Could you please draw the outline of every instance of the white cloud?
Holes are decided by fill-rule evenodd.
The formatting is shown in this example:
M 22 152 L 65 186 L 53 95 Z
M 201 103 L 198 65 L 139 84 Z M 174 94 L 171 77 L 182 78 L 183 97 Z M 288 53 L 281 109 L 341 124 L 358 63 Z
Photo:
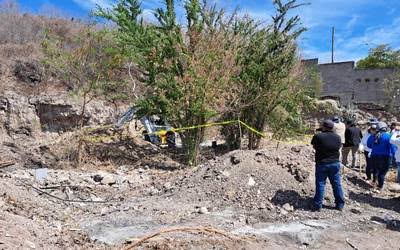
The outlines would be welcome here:
M 337 44 L 335 47 L 335 61 L 347 61 L 352 60 L 356 61 L 366 56 L 369 49 L 373 48 L 381 44 L 389 44 L 394 49 L 400 48 L 400 18 L 398 18 L 393 20 L 391 24 L 384 26 L 375 26 L 365 29 L 362 35 L 345 37 L 337 40 Z M 305 58 L 319 57 L 322 63 L 330 62 L 331 54 L 330 49 L 327 45 L 325 50 L 313 45 L 308 42 L 304 42 L 300 45 L 302 46 L 301 55 Z M 330 42 L 327 39 L 327 44 Z
M 104 8 L 108 8 L 111 7 L 114 2 L 113 0 L 72 0 L 76 3 L 82 7 L 86 9 L 91 10 L 97 5 L 98 5 Z
M 359 19 L 361 17 L 357 15 L 353 15 L 351 19 L 347 22 L 346 27 L 347 30 L 351 30 L 355 25 Z

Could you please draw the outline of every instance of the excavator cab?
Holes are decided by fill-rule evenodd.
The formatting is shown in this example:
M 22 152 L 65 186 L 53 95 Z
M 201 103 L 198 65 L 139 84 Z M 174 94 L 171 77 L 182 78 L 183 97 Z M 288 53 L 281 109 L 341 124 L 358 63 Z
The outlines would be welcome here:
M 139 119 L 144 128 L 142 133 L 144 140 L 148 141 L 154 144 L 161 145 L 166 145 L 172 148 L 176 147 L 176 140 L 175 133 L 171 125 L 160 117 L 161 116 L 153 115 L 151 116 L 144 116 Z M 137 107 L 132 107 L 120 117 L 115 125 L 117 129 L 123 128 L 124 124 L 128 123 L 133 120 L 136 116 L 138 109 Z

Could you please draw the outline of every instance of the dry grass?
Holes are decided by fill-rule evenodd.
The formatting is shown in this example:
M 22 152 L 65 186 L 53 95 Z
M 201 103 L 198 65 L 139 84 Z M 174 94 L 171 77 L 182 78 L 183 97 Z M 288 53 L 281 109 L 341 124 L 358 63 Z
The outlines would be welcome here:
M 56 17 L 31 15 L 26 13 L 22 14 L 16 1 L 14 0 L 0 0 L 0 58 L 10 59 L 32 57 L 37 59 L 40 54 L 40 45 L 45 37 L 47 31 L 50 30 L 54 33 L 67 39 L 81 29 L 85 24 L 79 21 L 74 21 L 68 18 L 62 18 Z

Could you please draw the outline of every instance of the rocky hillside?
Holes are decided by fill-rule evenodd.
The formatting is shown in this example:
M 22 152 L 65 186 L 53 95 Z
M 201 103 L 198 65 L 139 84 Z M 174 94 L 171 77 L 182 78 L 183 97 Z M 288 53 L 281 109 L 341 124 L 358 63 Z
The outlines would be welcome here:
M 0 21 L 0 78 L 0 162 L 9 161 L 15 162 L 17 167 L 23 166 L 36 168 L 41 167 L 52 167 L 58 158 L 46 151 L 49 146 L 63 139 L 64 147 L 73 142 L 64 139 L 68 133 L 73 134 L 80 125 L 81 121 L 83 126 L 103 125 L 114 123 L 120 107 L 110 105 L 99 99 L 95 99 L 89 102 L 84 113 L 82 115 L 82 99 L 72 91 L 62 75 L 57 74 L 44 64 L 41 44 L 45 38 L 48 30 L 67 40 L 71 38 L 85 26 L 83 22 L 70 19 L 53 18 L 20 13 L 17 7 L 10 2 L 1 2 Z

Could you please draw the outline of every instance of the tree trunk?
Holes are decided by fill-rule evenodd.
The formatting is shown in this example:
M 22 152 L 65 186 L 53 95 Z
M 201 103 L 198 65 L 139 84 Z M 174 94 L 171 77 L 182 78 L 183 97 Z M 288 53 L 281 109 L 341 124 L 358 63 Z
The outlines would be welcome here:
M 82 153 L 84 150 L 84 144 L 83 139 L 84 135 L 83 130 L 84 120 L 84 116 L 86 109 L 87 102 L 87 98 L 88 92 L 84 92 L 82 106 L 79 121 L 79 139 L 77 151 L 77 159 L 76 166 L 78 169 L 81 165 L 82 161 Z

